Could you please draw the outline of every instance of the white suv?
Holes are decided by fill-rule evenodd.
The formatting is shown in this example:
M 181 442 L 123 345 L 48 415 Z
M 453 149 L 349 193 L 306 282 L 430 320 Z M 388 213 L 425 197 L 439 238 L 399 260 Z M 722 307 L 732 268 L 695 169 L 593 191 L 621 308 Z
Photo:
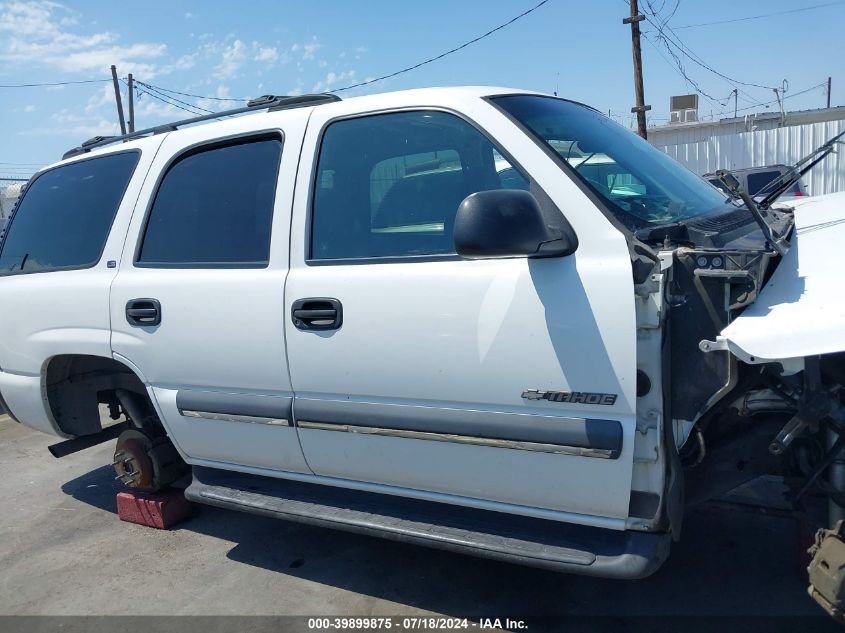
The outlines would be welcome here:
M 748 458 L 746 470 L 735 469 L 747 451 L 806 451 L 789 464 L 822 465 L 813 447 L 840 433 L 844 338 L 841 295 L 827 292 L 837 268 L 818 255 L 842 240 L 841 201 L 818 198 L 807 214 L 768 210 L 765 217 L 786 255 L 773 249 L 752 214 L 639 138 L 587 106 L 544 95 L 494 87 L 417 90 L 340 100 L 330 95 L 262 98 L 238 110 L 112 138 L 93 138 L 32 178 L 0 250 L 0 392 L 11 414 L 23 424 L 69 439 L 52 447 L 59 456 L 118 436 L 114 467 L 127 486 L 155 490 L 192 470 L 187 496 L 196 501 L 581 573 L 622 578 L 645 577 L 661 564 L 680 529 L 685 484 L 701 499 L 780 465 Z M 102 428 L 97 408 L 104 403 L 120 423 Z M 824 475 L 836 499 L 845 483 Z

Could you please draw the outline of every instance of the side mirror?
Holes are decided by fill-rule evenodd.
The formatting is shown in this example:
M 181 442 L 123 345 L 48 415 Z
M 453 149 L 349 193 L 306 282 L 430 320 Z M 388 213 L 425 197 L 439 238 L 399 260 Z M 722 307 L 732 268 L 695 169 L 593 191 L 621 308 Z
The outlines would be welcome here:
M 461 202 L 456 215 L 453 236 L 456 251 L 461 257 L 476 259 L 510 257 L 561 257 L 573 253 L 577 247 L 577 239 L 563 216 L 558 226 L 549 225 L 536 198 L 527 191 L 515 189 L 503 189 L 473 193 Z

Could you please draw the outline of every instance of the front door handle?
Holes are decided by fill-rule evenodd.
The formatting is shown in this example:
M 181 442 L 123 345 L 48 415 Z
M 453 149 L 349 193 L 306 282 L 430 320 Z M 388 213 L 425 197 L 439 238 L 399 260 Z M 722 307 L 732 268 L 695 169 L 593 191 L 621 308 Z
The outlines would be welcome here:
M 342 305 L 339 300 L 331 298 L 316 298 L 299 299 L 293 302 L 291 310 L 292 321 L 296 328 L 303 330 L 332 330 L 341 328 L 343 318 Z
M 161 324 L 161 306 L 159 300 L 148 298 L 131 299 L 127 302 L 125 311 L 128 323 L 133 326 L 155 326 Z

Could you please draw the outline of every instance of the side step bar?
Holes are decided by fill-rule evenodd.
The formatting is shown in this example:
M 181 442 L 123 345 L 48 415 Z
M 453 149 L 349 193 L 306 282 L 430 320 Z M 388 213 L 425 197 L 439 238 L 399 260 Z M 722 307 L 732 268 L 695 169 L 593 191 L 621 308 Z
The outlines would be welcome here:
M 611 578 L 634 579 L 646 577 L 656 571 L 668 556 L 670 540 L 668 534 L 608 530 L 401 497 L 199 467 L 193 467 L 193 481 L 184 494 L 189 500 L 214 506 L 325 527 L 357 532 L 413 544 L 436 547 L 462 553 L 571 573 Z

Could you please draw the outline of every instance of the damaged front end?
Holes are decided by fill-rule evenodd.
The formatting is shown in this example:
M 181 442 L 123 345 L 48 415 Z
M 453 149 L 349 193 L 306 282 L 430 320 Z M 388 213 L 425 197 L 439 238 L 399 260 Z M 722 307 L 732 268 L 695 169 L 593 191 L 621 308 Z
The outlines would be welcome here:
M 845 238 L 845 193 L 805 200 L 793 210 L 787 249 L 782 256 L 764 239 L 758 249 L 728 241 L 721 248 L 698 239 L 660 254 L 672 260 L 668 298 L 670 305 L 672 416 L 680 455 L 686 467 L 688 504 L 711 498 L 766 472 L 782 475 L 790 493 L 788 500 L 804 521 L 819 527 L 810 574 L 810 593 L 828 612 L 841 619 L 845 609 L 845 543 L 840 521 L 845 521 L 845 298 L 841 279 Z

